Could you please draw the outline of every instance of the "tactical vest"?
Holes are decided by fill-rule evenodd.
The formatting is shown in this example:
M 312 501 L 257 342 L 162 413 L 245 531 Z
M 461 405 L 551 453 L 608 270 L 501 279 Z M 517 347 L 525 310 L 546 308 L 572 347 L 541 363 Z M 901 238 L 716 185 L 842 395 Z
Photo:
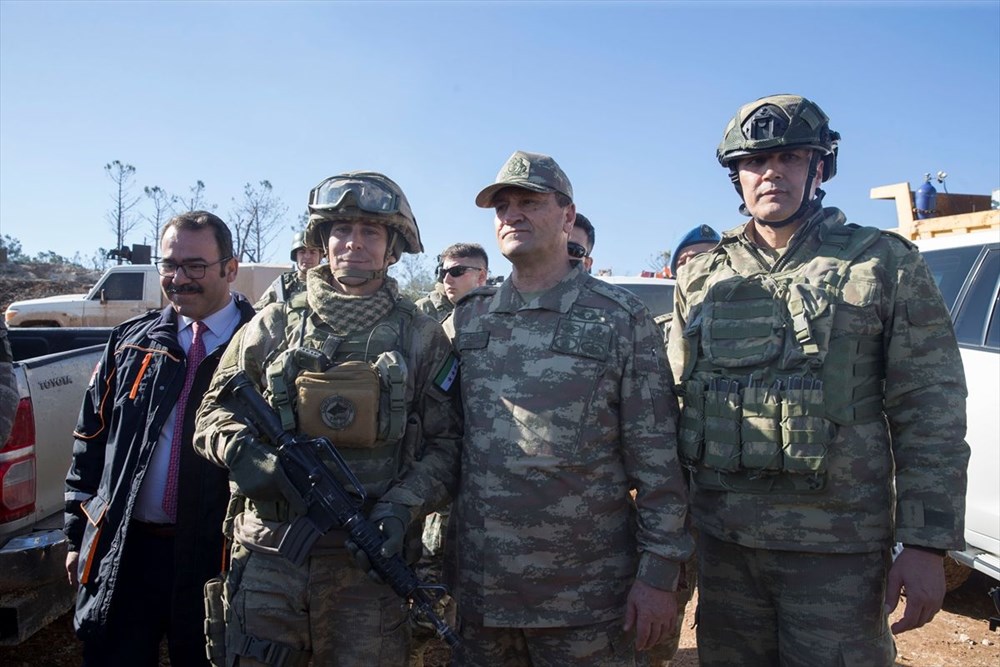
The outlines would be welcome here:
M 363 485 L 369 498 L 377 499 L 397 480 L 404 466 L 405 434 L 415 428 L 408 413 L 406 395 L 408 372 L 403 350 L 408 350 L 415 306 L 406 299 L 399 299 L 392 311 L 372 329 L 341 336 L 333 333 L 307 305 L 306 294 L 302 291 L 285 304 L 285 347 L 272 356 L 267 366 L 267 398 L 280 415 L 285 429 L 313 437 L 327 437 L 332 441 Z
M 824 230 L 821 246 L 812 260 L 792 270 L 739 275 L 724 259 L 748 252 L 734 243 L 724 244 L 708 272 L 702 301 L 692 307 L 683 335 L 689 353 L 680 380 L 683 408 L 678 430 L 679 456 L 701 488 L 752 493 L 813 493 L 824 489 L 828 450 L 840 426 L 882 419 L 883 351 L 882 335 L 865 336 L 847 331 L 831 337 L 835 315 L 850 288 L 847 279 L 852 262 L 880 237 L 879 229 L 844 225 Z

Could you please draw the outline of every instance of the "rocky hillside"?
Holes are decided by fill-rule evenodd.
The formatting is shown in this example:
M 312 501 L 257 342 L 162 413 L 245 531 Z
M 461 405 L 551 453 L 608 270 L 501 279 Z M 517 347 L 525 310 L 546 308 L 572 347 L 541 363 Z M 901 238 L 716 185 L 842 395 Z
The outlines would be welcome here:
M 101 275 L 101 271 L 86 269 L 77 265 L 69 264 L 4 262 L 0 264 L 0 313 L 12 302 L 18 300 L 63 294 L 77 294 L 87 292 Z

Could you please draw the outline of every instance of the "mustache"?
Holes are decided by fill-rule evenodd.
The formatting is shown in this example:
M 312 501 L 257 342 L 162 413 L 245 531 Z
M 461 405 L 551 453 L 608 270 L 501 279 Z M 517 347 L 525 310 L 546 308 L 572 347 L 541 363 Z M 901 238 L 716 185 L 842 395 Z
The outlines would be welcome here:
M 202 293 L 203 290 L 198 286 L 193 284 L 180 285 L 182 286 L 171 285 L 166 288 L 167 295 L 182 294 L 195 294 Z

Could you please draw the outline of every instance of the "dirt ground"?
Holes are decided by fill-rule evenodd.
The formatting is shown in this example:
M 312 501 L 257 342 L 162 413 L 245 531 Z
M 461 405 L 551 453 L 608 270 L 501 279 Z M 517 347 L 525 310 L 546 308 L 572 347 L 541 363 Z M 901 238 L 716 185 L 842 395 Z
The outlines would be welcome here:
M 966 583 L 948 595 L 943 608 L 929 625 L 897 637 L 897 667 L 997 667 L 1000 663 L 1000 632 L 989 630 L 988 617 L 999 615 L 987 593 L 997 584 L 984 575 L 974 573 Z M 77 667 L 81 660 L 79 644 L 72 633 L 71 614 L 66 614 L 18 647 L 0 647 L 0 664 L 9 667 Z M 694 629 L 687 623 L 682 632 L 679 652 L 672 663 L 673 667 L 697 667 L 698 663 Z M 425 667 L 445 667 L 448 663 L 448 651 L 443 644 L 430 646 Z M 898 609 L 891 619 L 896 620 L 901 614 Z M 169 660 L 163 659 L 161 666 L 169 666 Z

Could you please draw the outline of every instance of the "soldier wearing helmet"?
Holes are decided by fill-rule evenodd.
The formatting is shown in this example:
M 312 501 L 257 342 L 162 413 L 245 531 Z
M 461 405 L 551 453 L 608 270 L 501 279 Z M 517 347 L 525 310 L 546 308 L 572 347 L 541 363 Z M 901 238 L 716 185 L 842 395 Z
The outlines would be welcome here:
M 291 246 L 290 257 L 295 267 L 292 271 L 286 272 L 277 277 L 255 304 L 254 308 L 258 310 L 271 303 L 284 302 L 296 293 L 304 291 L 306 286 L 305 277 L 308 270 L 320 264 L 325 251 L 320 247 L 311 245 L 307 242 L 306 231 L 301 231 L 294 234 Z
M 218 400 L 220 387 L 239 370 L 246 372 L 281 417 L 286 429 L 305 436 L 330 438 L 367 490 L 369 516 L 387 537 L 383 550 L 401 553 L 413 563 L 419 556 L 422 518 L 447 500 L 455 485 L 461 427 L 456 395 L 457 360 L 440 325 L 400 294 L 396 281 L 385 272 L 403 254 L 423 251 L 416 222 L 402 189 L 386 176 L 373 172 L 348 172 L 324 180 L 310 193 L 307 241 L 327 249 L 328 263 L 307 271 L 306 290 L 283 303 L 269 304 L 239 333 L 223 359 L 198 416 L 195 448 L 204 457 L 226 467 L 244 502 L 230 513 L 234 552 L 224 589 L 231 612 L 226 631 L 226 664 L 255 665 L 401 665 L 407 661 L 409 634 L 405 605 L 388 587 L 373 582 L 345 548 L 345 532 L 333 530 L 316 543 L 305 566 L 297 566 L 274 551 L 285 533 L 305 509 L 275 461 L 273 444 L 251 434 Z
M 913 244 L 895 234 L 847 223 L 841 210 L 822 206 L 821 183 L 835 176 L 839 137 L 815 102 L 796 95 L 774 95 L 743 105 L 728 125 L 717 153 L 742 199 L 741 209 L 751 220 L 724 233 L 714 248 L 690 260 L 678 276 L 668 354 L 683 403 L 679 437 L 680 457 L 692 474 L 691 516 L 699 535 L 699 662 L 706 666 L 742 664 L 893 665 L 895 652 L 892 635 L 922 626 L 939 610 L 945 590 L 942 561 L 945 550 L 962 548 L 968 447 L 964 441 L 966 385 L 949 314 L 930 271 Z M 902 616 L 889 627 L 888 620 L 905 586 L 907 596 Z M 889 553 L 896 540 L 906 545 L 894 562 Z

